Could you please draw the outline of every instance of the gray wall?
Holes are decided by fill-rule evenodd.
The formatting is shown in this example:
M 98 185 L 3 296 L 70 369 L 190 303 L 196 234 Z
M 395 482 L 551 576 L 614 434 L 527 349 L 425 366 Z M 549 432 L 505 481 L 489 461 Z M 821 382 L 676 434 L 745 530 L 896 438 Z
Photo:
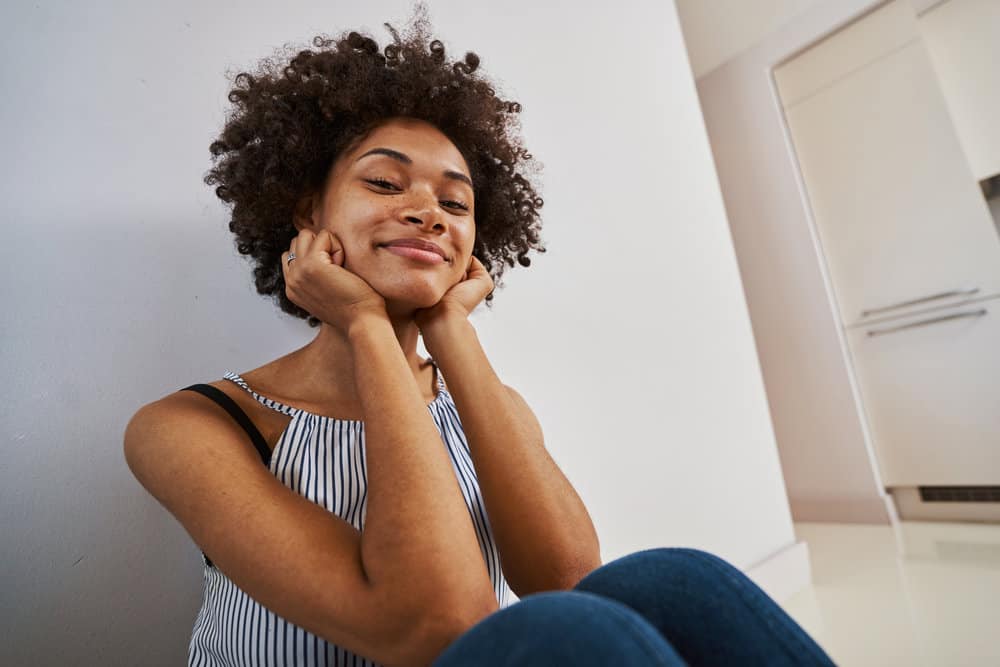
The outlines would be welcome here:
M 218 380 L 226 370 L 247 371 L 302 345 L 315 333 L 253 293 L 249 267 L 233 250 L 224 209 L 201 180 L 227 104 L 225 70 L 246 67 L 287 41 L 303 46 L 316 33 L 366 26 L 384 43 L 381 21 L 403 22 L 410 12 L 406 2 L 201 3 L 55 2 L 6 2 L 0 12 L 1 146 L 0 211 L 7 236 L 0 248 L 7 311 L 2 321 L 0 431 L 6 454 L 0 460 L 1 664 L 181 665 L 201 595 L 201 562 L 188 534 L 131 476 L 120 449 L 124 424 L 139 406 L 191 383 Z M 495 311 L 472 316 L 494 368 L 532 404 L 546 432 L 546 445 L 586 501 L 601 536 L 605 560 L 651 546 L 698 545 L 747 568 L 795 542 L 744 297 L 694 86 L 673 3 L 632 1 L 603 4 L 508 2 L 504 13 L 489 4 L 432 1 L 431 18 L 453 55 L 475 49 L 509 95 L 522 102 L 528 147 L 545 163 L 545 237 L 550 249 L 529 271 L 515 270 L 497 295 Z

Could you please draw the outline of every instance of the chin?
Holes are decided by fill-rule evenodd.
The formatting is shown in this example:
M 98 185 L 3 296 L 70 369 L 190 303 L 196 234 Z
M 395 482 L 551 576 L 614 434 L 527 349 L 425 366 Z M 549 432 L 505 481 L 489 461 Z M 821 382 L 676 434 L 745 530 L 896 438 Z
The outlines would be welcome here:
M 452 285 L 443 284 L 441 275 L 435 276 L 422 275 L 416 272 L 394 272 L 376 273 L 369 278 L 361 272 L 354 272 L 365 280 L 385 301 L 387 305 L 392 304 L 398 308 L 408 306 L 414 309 L 430 307 L 437 303 Z
M 428 308 L 437 304 L 445 292 L 439 289 L 433 289 L 429 288 L 423 290 L 413 289 L 388 290 L 381 293 L 386 302 L 387 306 L 394 306 L 398 308 L 408 308 L 415 309 Z

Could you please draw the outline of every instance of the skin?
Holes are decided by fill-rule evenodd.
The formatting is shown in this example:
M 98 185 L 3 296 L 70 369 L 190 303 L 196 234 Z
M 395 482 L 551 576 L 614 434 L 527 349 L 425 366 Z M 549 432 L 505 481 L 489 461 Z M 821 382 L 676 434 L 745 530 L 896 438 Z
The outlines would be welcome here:
M 435 126 L 399 117 L 377 127 L 339 155 L 318 192 L 302 197 L 293 220 L 299 233 L 290 244 L 297 258 L 280 257 L 288 298 L 323 323 L 312 343 L 242 376 L 258 392 L 288 406 L 337 419 L 364 421 L 368 511 L 363 533 L 268 478 L 251 450 L 236 451 L 237 425 L 220 426 L 218 409 L 190 392 L 177 392 L 130 422 L 125 444 L 129 467 L 199 542 L 220 545 L 222 567 L 320 636 L 349 639 L 356 646 L 371 646 L 394 664 L 428 664 L 456 639 L 500 607 L 460 480 L 433 418 L 418 402 L 435 400 L 434 372 L 416 353 L 418 332 L 448 382 L 502 566 L 502 575 L 518 598 L 542 591 L 568 590 L 601 564 L 597 533 L 582 501 L 546 450 L 540 424 L 522 397 L 496 376 L 468 316 L 494 288 L 488 272 L 472 255 L 476 231 L 469 169 L 457 148 Z M 293 417 L 263 404 L 226 379 L 211 383 L 245 410 L 272 450 Z M 434 240 L 448 260 L 429 264 L 385 250 L 386 241 L 415 238 Z M 256 522 L 255 551 L 249 553 L 242 520 L 262 495 L 270 521 Z M 261 574 L 260 562 L 289 559 L 292 582 Z M 190 453 L 215 437 L 221 440 L 210 456 L 215 466 L 192 466 Z M 345 592 L 358 598 L 357 609 L 336 608 Z M 294 522 L 277 533 L 266 528 L 294 512 Z M 320 578 L 331 586 L 303 588 L 304 577 Z M 374 148 L 391 154 L 366 155 Z
M 486 269 L 471 255 L 475 239 L 473 189 L 445 172 L 468 176 L 468 168 L 457 148 L 435 126 L 401 117 L 380 126 L 343 154 L 331 169 L 322 192 L 303 198 L 295 223 L 299 231 L 290 248 L 297 256 L 289 267 L 286 252 L 281 258 L 289 298 L 322 321 L 319 334 L 310 344 L 242 377 L 260 392 L 283 403 L 336 418 L 362 420 L 364 416 L 355 383 L 354 346 L 368 339 L 364 330 L 378 331 L 388 321 L 427 404 L 435 399 L 434 369 L 416 354 L 418 333 L 442 370 L 462 422 L 507 581 L 519 597 L 546 590 L 567 590 L 601 564 L 599 542 L 591 519 L 580 498 L 546 450 L 539 422 L 521 395 L 501 382 L 488 360 L 467 317 L 495 286 Z M 379 244 L 412 236 L 434 241 L 444 250 L 447 262 L 430 264 L 393 254 Z M 266 409 L 231 386 L 226 388 L 264 423 L 271 443 L 287 424 L 288 416 Z M 486 591 L 487 612 L 496 609 L 488 583 L 474 580 L 479 561 L 475 557 L 470 582 Z M 376 147 L 408 155 L 407 165 L 385 155 L 363 156 Z M 381 177 L 393 185 L 370 182 Z M 462 201 L 468 210 L 452 204 Z
M 336 405 L 343 412 L 360 412 L 347 333 L 351 323 L 368 316 L 388 318 L 415 378 L 429 401 L 435 396 L 433 369 L 416 352 L 418 333 L 428 332 L 448 317 L 467 317 L 493 288 L 493 281 L 483 266 L 472 254 L 475 239 L 474 190 L 465 182 L 444 175 L 446 171 L 470 177 L 468 166 L 458 149 L 433 125 L 414 119 L 398 118 L 387 121 L 338 158 L 329 172 L 323 191 L 303 197 L 294 223 L 299 232 L 289 248 L 297 255 L 290 267 L 284 253 L 281 262 L 287 284 L 301 288 L 289 298 L 322 320 L 317 337 L 307 346 L 243 376 L 247 381 L 279 388 L 282 396 L 308 397 L 309 404 Z M 427 264 L 391 253 L 378 244 L 410 236 L 433 241 L 443 249 L 448 260 L 439 264 Z M 364 155 L 373 148 L 387 148 L 410 157 L 409 165 L 384 154 Z

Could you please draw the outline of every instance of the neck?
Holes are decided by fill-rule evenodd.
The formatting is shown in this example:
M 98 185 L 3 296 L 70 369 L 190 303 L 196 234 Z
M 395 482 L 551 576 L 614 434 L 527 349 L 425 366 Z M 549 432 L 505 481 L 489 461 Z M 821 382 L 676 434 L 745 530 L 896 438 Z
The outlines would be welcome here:
M 295 394 L 307 396 L 318 402 L 322 401 L 357 397 L 354 373 L 354 359 L 348 338 L 327 323 L 321 323 L 319 332 L 312 342 L 287 356 L 285 369 L 289 374 L 285 378 L 297 377 Z M 417 353 L 418 328 L 413 319 L 414 311 L 388 307 L 389 319 L 404 355 L 418 383 L 425 363 Z

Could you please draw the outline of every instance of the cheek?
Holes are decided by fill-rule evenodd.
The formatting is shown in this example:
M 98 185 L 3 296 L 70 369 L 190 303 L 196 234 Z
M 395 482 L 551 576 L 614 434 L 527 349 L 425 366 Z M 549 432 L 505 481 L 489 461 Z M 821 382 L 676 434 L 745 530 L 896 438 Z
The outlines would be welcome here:
M 377 236 L 375 230 L 380 220 L 384 220 L 384 207 L 366 206 L 358 204 L 344 205 L 328 212 L 325 227 L 335 235 L 345 247 L 345 252 L 349 258 L 354 255 L 372 252 L 372 244 Z
M 471 258 L 477 236 L 474 222 L 462 225 L 461 227 L 453 229 L 453 235 L 455 236 L 457 244 L 463 249 L 464 255 L 467 261 Z

